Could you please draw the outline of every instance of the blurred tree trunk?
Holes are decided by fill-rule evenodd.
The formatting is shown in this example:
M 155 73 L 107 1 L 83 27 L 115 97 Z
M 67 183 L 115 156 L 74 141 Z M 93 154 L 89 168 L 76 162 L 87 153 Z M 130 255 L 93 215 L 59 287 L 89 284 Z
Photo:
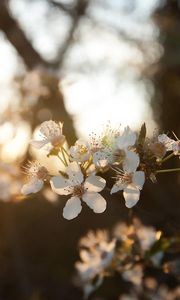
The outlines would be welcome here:
M 23 60 L 28 69 L 32 69 L 38 65 L 42 65 L 47 66 L 49 65 L 35 50 L 31 44 L 31 43 L 26 37 L 24 33 L 19 26 L 16 20 L 13 19 L 8 9 L 8 1 L 6 0 L 1 0 L 0 3 L 0 30 L 2 30 L 5 34 L 10 43 L 14 46 L 20 56 Z
M 156 119 L 162 129 L 166 132 L 170 131 L 174 131 L 180 139 L 180 118 L 179 120 L 180 112 L 180 4 L 178 0 L 167 0 L 164 5 L 161 3 L 160 7 L 156 10 L 153 17 L 155 22 L 160 30 L 160 43 L 162 44 L 164 51 L 158 66 L 158 68 L 153 80 L 155 88 L 155 96 L 152 102 Z
M 0 0 L 0 28 L 5 34 L 10 43 L 14 46 L 20 56 L 23 60 L 27 68 L 27 70 L 31 70 L 37 67 L 42 69 L 42 74 L 44 73 L 43 79 L 44 85 L 46 85 L 50 92 L 49 97 L 45 99 L 41 96 L 36 106 L 32 108 L 32 111 L 29 111 L 29 118 L 26 118 L 32 121 L 31 122 L 32 130 L 34 130 L 39 123 L 37 115 L 38 110 L 44 108 L 51 110 L 52 119 L 62 121 L 65 123 L 65 134 L 67 134 L 67 140 L 69 144 L 73 144 L 77 138 L 77 136 L 73 125 L 73 121 L 71 117 L 67 111 L 65 106 L 63 96 L 59 89 L 59 80 L 58 76 L 52 74 L 52 72 L 49 72 L 49 68 L 56 67 L 57 69 L 59 65 L 57 61 L 55 65 L 50 63 L 49 63 L 43 59 L 40 55 L 33 47 L 31 43 L 27 38 L 23 31 L 19 26 L 17 21 L 13 19 L 9 11 L 8 6 L 8 0 Z M 65 52 L 67 47 L 64 47 L 62 56 L 64 59 Z M 61 63 L 63 59 L 59 58 Z M 26 99 L 23 100 L 26 101 Z
M 159 6 L 154 13 L 152 17 L 159 29 L 159 41 L 163 48 L 163 53 L 159 62 L 154 66 L 152 66 L 152 70 L 155 70 L 151 78 L 154 84 L 155 92 L 151 102 L 155 119 L 161 132 L 169 133 L 169 135 L 173 138 L 172 131 L 180 138 L 180 118 L 179 120 L 180 112 L 180 8 L 178 0 L 169 0 L 165 1 L 161 1 Z M 147 211 L 150 211 L 151 207 L 156 208 L 156 213 L 158 210 L 159 216 L 159 221 L 162 216 L 161 221 L 168 231 L 171 228 L 180 230 L 180 208 L 178 178 L 178 173 L 169 173 L 158 175 L 158 189 L 152 188 L 152 184 L 146 185 L 144 189 L 147 195 L 146 200 L 145 207 Z M 179 159 L 175 157 L 165 163 L 164 168 L 174 168 L 179 166 Z

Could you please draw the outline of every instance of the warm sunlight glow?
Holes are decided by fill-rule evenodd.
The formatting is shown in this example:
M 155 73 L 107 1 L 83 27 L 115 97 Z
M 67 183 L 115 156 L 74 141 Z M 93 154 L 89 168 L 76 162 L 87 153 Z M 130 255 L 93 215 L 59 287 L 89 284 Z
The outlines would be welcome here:
M 5 142 L 2 146 L 0 153 L 1 155 L 1 159 L 6 162 L 12 162 L 16 160 L 22 156 L 26 153 L 29 139 L 31 134 L 30 127 L 26 122 L 24 122 L 20 121 L 18 125 L 16 123 L 15 130 L 13 124 L 10 131 L 10 127 L 3 126 L 5 131 L 4 132 L 4 136 L 6 133 L 7 142 Z M 3 129 L 1 134 L 3 135 Z
M 69 85 L 66 83 L 63 84 L 63 89 L 65 96 L 67 107 L 71 114 L 76 116 L 75 120 L 77 129 L 80 136 L 86 137 L 93 131 L 100 132 L 102 129 L 102 125 L 106 124 L 109 120 L 113 126 L 117 126 L 122 125 L 122 127 L 129 125 L 133 128 L 140 126 L 142 122 L 147 121 L 149 126 L 153 128 L 156 124 L 152 121 L 152 117 L 148 103 L 148 95 L 142 86 L 131 82 L 124 82 L 117 87 L 113 82 L 113 79 L 105 75 L 90 79 L 89 78 L 81 79 L 81 78 L 76 82 Z

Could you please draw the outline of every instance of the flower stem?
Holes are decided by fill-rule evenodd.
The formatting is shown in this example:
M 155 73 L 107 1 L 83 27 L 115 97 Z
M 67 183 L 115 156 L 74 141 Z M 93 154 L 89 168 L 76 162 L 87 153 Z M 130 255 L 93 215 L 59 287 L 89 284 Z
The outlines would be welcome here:
M 61 150 L 64 162 L 65 166 L 69 166 L 68 165 L 65 155 L 66 153 L 64 148 L 62 147 L 61 146 Z
M 68 157 L 69 157 L 69 153 L 67 151 L 63 146 L 62 148 L 63 150 Z
M 156 173 L 165 173 L 172 172 L 176 172 L 180 171 L 180 168 L 175 168 L 173 169 L 167 169 L 157 170 Z
M 90 159 L 86 167 L 85 166 L 85 171 L 87 171 L 87 169 L 91 166 L 92 162 L 92 158 L 90 158 Z
M 162 163 L 170 159 L 170 158 L 174 156 L 174 153 L 173 152 L 167 156 L 163 159 L 161 160 L 161 164 Z
M 60 156 L 59 153 L 57 156 L 61 162 L 62 162 L 65 167 L 66 165 L 64 161 Z

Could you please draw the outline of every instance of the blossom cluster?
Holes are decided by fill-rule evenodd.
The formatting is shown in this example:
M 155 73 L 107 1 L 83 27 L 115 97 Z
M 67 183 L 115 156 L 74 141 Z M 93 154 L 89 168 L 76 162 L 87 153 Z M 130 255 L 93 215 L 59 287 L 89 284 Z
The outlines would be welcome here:
M 28 182 L 23 186 L 21 191 L 25 195 L 38 192 L 42 189 L 44 183 L 49 182 L 52 189 L 56 194 L 69 196 L 63 211 L 63 217 L 69 220 L 78 216 L 82 209 L 82 201 L 96 213 L 101 213 L 105 211 L 107 203 L 104 197 L 99 193 L 106 188 L 110 190 L 110 194 L 116 193 L 122 190 L 125 201 L 126 208 L 132 208 L 140 200 L 140 193 L 146 180 L 150 179 L 154 182 L 158 173 L 169 171 L 163 170 L 162 166 L 165 161 L 173 156 L 178 156 L 180 153 L 180 142 L 177 138 L 172 139 L 165 134 L 160 134 L 150 139 L 146 137 L 146 126 L 144 123 L 139 132 L 134 132 L 128 126 L 123 129 L 114 129 L 108 124 L 100 136 L 92 134 L 87 141 L 81 139 L 77 140 L 75 144 L 69 147 L 67 145 L 66 138 L 63 132 L 63 124 L 50 120 L 42 123 L 39 130 L 40 138 L 31 140 L 30 144 L 37 149 L 44 148 L 47 152 L 47 156 L 56 156 L 60 160 L 62 167 L 57 177 L 52 174 L 42 165 L 36 161 L 29 164 L 26 169 L 28 174 Z M 103 176 L 103 173 L 109 171 L 113 172 L 114 183 L 110 189 Z M 100 172 L 102 176 L 99 176 Z
M 126 223 L 121 223 L 116 226 L 111 236 L 108 231 L 98 230 L 95 232 L 91 231 L 79 241 L 80 252 L 79 250 L 80 261 L 76 262 L 75 266 L 78 280 L 75 280 L 83 290 L 85 299 L 87 297 L 102 285 L 104 278 L 118 273 L 122 281 L 129 283 L 131 287 L 129 290 L 129 294 L 120 297 L 121 300 L 128 299 L 141 299 L 142 294 L 144 299 L 152 299 L 163 300 L 167 298 L 164 296 L 168 294 L 168 286 L 166 286 L 159 288 L 158 279 L 156 275 L 152 276 L 147 275 L 146 269 L 150 268 L 156 270 L 161 274 L 168 274 L 172 276 L 176 276 L 178 261 L 173 261 L 174 265 L 166 259 L 167 253 L 174 251 L 174 255 L 179 246 L 179 238 L 166 238 L 161 231 L 157 231 L 152 227 L 147 227 L 141 224 L 140 220 L 134 219 L 131 225 L 127 225 Z M 177 284 L 175 295 L 180 295 L 180 285 Z M 166 299 L 174 300 L 180 298 L 170 297 Z M 172 291 L 169 295 L 173 296 Z

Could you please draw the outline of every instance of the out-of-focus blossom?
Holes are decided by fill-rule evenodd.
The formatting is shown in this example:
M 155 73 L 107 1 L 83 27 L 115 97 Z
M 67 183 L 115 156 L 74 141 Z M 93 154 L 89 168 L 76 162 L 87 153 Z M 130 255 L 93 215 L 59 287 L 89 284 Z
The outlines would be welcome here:
M 8 201 L 10 199 L 11 195 L 11 187 L 12 181 L 10 177 L 6 176 L 1 176 L 0 179 L 0 199 L 4 201 Z
M 17 201 L 18 195 L 20 194 L 21 184 L 22 186 L 21 179 L 21 174 L 20 170 L 17 166 L 4 163 L 0 163 L 0 200 L 5 202 L 10 201 Z
M 63 217 L 69 220 L 74 218 L 78 216 L 82 209 L 80 198 L 96 213 L 101 213 L 105 211 L 106 207 L 106 202 L 104 198 L 98 193 L 103 190 L 106 184 L 106 182 L 101 176 L 91 175 L 85 179 L 80 167 L 76 162 L 72 162 L 66 169 L 66 177 L 61 175 L 52 177 L 50 182 L 52 187 L 53 191 L 60 195 L 68 195 L 72 194 L 72 197 L 67 201 L 63 211 Z
M 106 231 L 102 231 L 98 230 L 97 233 L 89 232 L 87 236 L 80 241 L 81 250 L 80 251 L 80 255 L 81 261 L 76 263 L 76 268 L 84 293 L 85 297 L 88 297 L 90 293 L 97 289 L 100 284 L 102 284 L 103 278 L 106 274 L 108 268 L 111 264 L 114 254 L 116 242 L 115 239 L 110 240 L 108 235 Z
M 123 167 L 124 169 L 125 170 L 121 170 L 117 168 L 115 169 L 117 173 L 117 180 L 115 184 L 113 186 L 111 190 L 111 194 L 123 190 L 123 195 L 125 199 L 125 203 L 126 207 L 130 208 L 134 206 L 139 200 L 140 195 L 140 191 L 142 188 L 145 180 L 145 176 L 143 171 L 136 171 L 137 168 L 139 164 L 139 156 L 133 152 L 129 152 L 128 154 L 128 158 L 125 162 Z
M 142 265 L 138 264 L 137 264 L 132 267 L 126 270 L 126 269 L 122 272 L 122 276 L 125 281 L 129 281 L 130 282 L 136 286 L 140 286 L 142 284 L 142 280 L 144 273 L 143 274 L 143 269 Z
M 156 230 L 152 227 L 143 226 L 138 219 L 133 219 L 132 224 L 121 223 L 116 226 L 113 236 L 110 241 L 108 232 L 100 230 L 95 233 L 90 232 L 80 240 L 80 255 L 81 261 L 76 263 L 76 268 L 78 272 L 78 277 L 84 292 L 87 297 L 103 283 L 103 278 L 106 276 L 113 276 L 115 272 L 120 274 L 123 280 L 131 283 L 131 287 L 129 293 L 130 299 L 146 299 L 141 296 L 148 295 L 147 299 L 155 299 L 153 295 L 160 295 L 163 293 L 154 294 L 158 286 L 158 282 L 156 282 L 156 278 L 148 278 L 146 272 L 149 267 L 163 271 L 163 265 L 161 261 L 168 247 L 172 246 L 170 240 L 161 237 L 161 232 Z M 161 257 L 158 262 L 153 263 L 152 258 L 160 254 Z M 127 296 L 124 295 L 119 298 L 122 299 Z M 171 298 L 174 300 L 177 298 Z M 161 298 L 156 298 L 162 300 Z
M 143 226 L 139 224 L 138 225 L 135 231 L 140 243 L 142 249 L 145 251 L 149 250 L 152 245 L 156 242 L 159 237 L 157 234 L 157 231 L 152 227 Z
M 44 86 L 42 81 L 40 72 L 36 71 L 30 71 L 32 72 L 27 72 L 25 76 L 21 79 L 22 78 L 17 78 L 19 79 L 20 87 L 22 91 L 23 96 L 25 96 L 29 104 L 32 105 L 37 101 L 40 96 L 44 96 L 44 97 L 49 95 L 49 91 L 47 87 L 45 85 Z
M 48 201 L 52 203 L 56 203 L 58 199 L 58 195 L 57 194 L 53 192 L 51 188 L 45 188 L 43 191 L 43 195 L 46 199 Z
M 28 178 L 28 182 L 22 187 L 21 192 L 22 194 L 26 195 L 39 192 L 42 188 L 44 184 L 44 180 L 45 181 L 49 179 L 49 175 L 48 171 L 45 167 L 40 165 L 41 164 L 36 161 L 32 162 L 30 162 L 28 166 L 25 168 Z
M 159 287 L 158 290 L 157 290 L 150 292 L 149 293 L 149 299 L 158 300 L 179 300 L 180 298 L 180 286 L 176 287 L 178 288 L 170 289 L 164 285 L 163 287 L 163 285 Z
M 50 121 L 46 121 L 41 124 L 40 129 L 40 133 L 41 139 L 39 140 L 31 140 L 30 144 L 36 148 L 39 149 L 43 147 L 48 144 L 52 145 L 51 146 L 51 148 L 57 148 L 62 147 L 65 141 L 65 137 L 62 132 L 63 127 L 63 123 L 59 122 L 60 123 L 57 123 L 51 120 Z

